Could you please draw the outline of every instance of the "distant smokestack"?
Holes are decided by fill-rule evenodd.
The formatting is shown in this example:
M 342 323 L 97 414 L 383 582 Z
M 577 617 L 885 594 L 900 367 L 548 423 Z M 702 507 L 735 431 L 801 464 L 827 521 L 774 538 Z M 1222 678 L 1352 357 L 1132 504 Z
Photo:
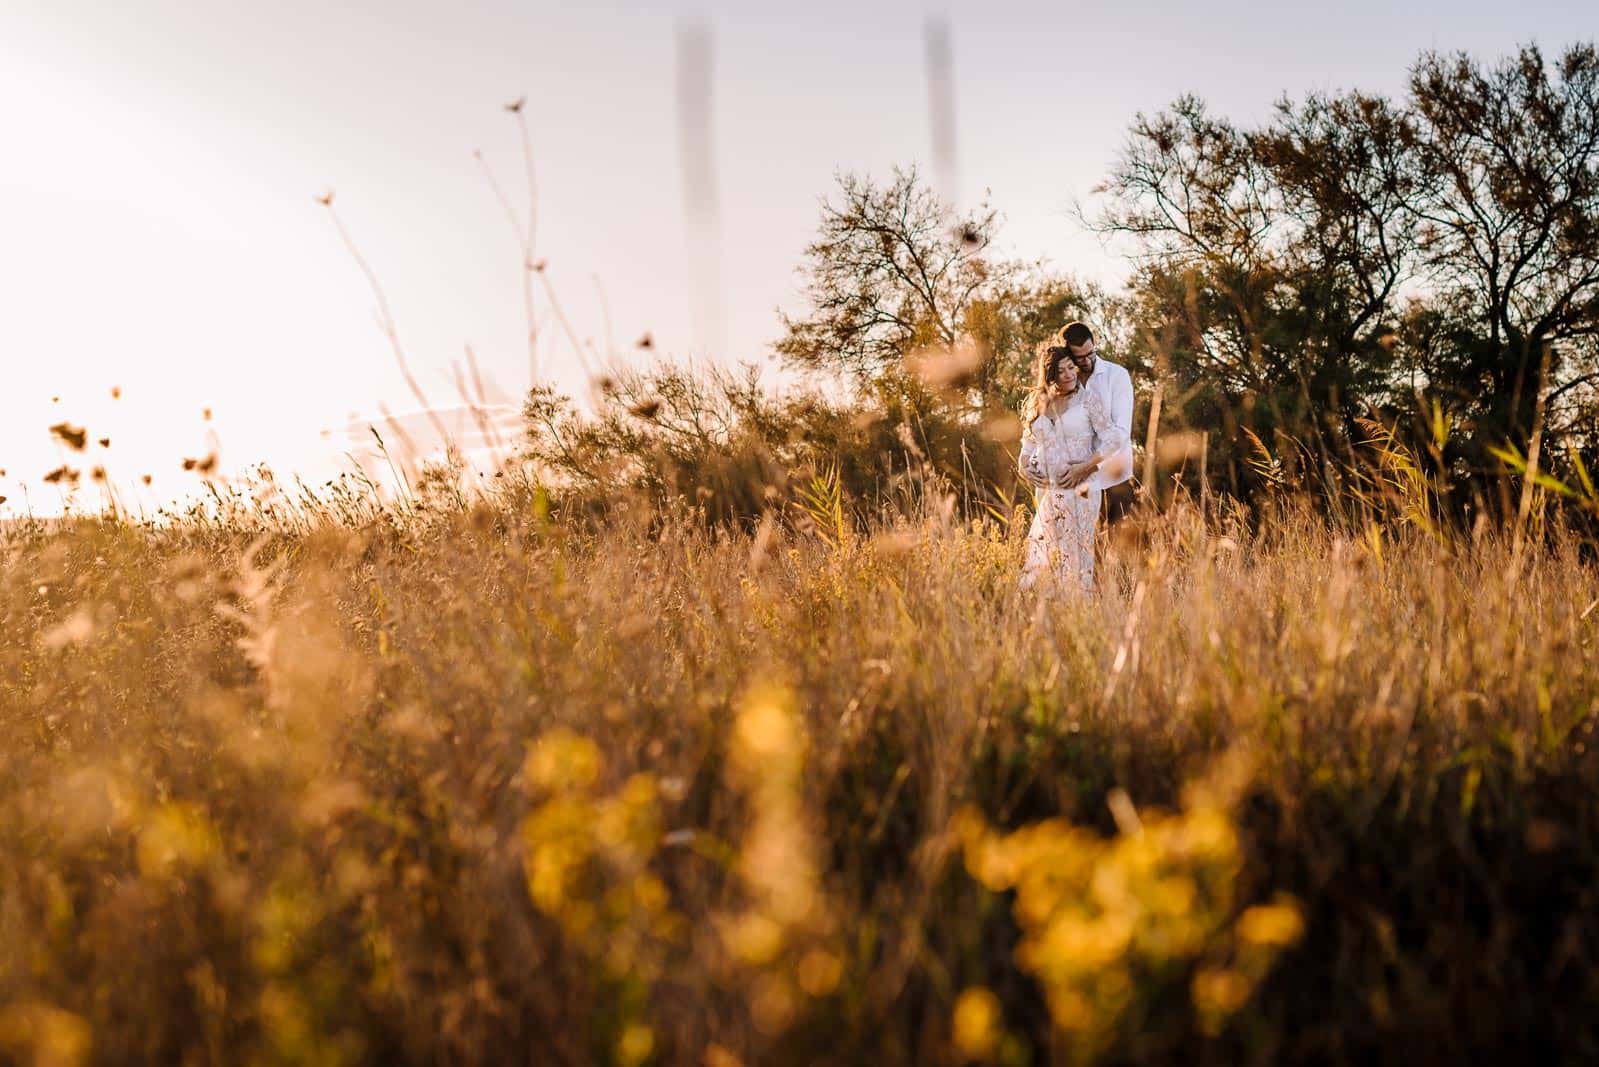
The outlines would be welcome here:
M 935 17 L 928 18 L 925 28 L 925 38 L 934 179 L 945 201 L 952 207 L 957 206 L 959 197 L 953 59 L 950 27 L 947 18 Z
M 697 22 L 681 25 L 677 40 L 677 97 L 682 188 L 696 345 L 705 353 L 720 353 L 723 339 L 719 269 L 719 202 L 712 121 L 713 40 L 709 26 Z

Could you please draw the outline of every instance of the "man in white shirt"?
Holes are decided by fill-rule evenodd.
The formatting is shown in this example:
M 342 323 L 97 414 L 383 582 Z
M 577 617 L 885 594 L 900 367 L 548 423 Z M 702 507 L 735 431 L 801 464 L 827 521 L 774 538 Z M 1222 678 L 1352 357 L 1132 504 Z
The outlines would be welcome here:
M 1055 483 L 1062 488 L 1076 488 L 1086 492 L 1105 490 L 1128 481 L 1133 473 L 1132 434 L 1133 388 L 1130 376 L 1126 369 L 1099 356 L 1093 333 L 1086 324 L 1074 320 L 1058 332 L 1059 342 L 1068 349 L 1078 372 L 1079 387 L 1096 392 L 1109 414 L 1112 440 L 1096 443 L 1095 452 L 1102 457 L 1067 469 Z

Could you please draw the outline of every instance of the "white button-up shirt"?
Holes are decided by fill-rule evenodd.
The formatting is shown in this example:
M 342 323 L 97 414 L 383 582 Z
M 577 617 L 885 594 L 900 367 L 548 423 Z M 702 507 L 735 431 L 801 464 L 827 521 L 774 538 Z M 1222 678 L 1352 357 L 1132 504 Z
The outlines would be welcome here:
M 1096 471 L 1083 485 L 1096 490 L 1103 490 L 1127 482 L 1133 474 L 1132 427 L 1134 396 L 1130 375 L 1125 368 L 1097 355 L 1095 365 L 1083 388 L 1096 393 L 1109 415 L 1111 426 L 1107 435 L 1110 440 L 1100 440 L 1096 434 L 1096 452 L 1109 452 Z

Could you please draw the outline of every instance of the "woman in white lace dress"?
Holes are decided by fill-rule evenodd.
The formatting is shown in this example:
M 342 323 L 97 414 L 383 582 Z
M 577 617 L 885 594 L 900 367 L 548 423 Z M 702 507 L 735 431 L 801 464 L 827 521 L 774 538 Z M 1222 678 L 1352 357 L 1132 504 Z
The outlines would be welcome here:
M 1036 488 L 1036 510 L 1028 535 L 1021 587 L 1067 592 L 1093 590 L 1095 534 L 1102 493 L 1085 480 L 1108 457 L 1118 453 L 1126 444 L 1125 435 L 1114 425 L 1102 398 L 1093 390 L 1079 387 L 1079 371 L 1064 346 L 1046 346 L 1039 349 L 1034 386 L 1024 411 L 1019 469 Z

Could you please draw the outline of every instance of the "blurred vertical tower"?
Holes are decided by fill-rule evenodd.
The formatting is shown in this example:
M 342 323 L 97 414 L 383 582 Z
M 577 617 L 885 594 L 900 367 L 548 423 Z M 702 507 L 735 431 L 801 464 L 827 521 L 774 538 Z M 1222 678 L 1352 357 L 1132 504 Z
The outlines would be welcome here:
M 724 344 L 724 324 L 721 305 L 719 200 L 712 120 L 713 39 L 710 28 L 702 22 L 688 22 L 680 27 L 677 40 L 677 97 L 681 174 L 695 345 L 700 354 L 721 354 Z
M 948 18 L 934 15 L 928 19 L 925 26 L 926 63 L 928 80 L 933 176 L 940 194 L 946 205 L 953 209 L 958 207 L 959 194 L 952 39 Z

